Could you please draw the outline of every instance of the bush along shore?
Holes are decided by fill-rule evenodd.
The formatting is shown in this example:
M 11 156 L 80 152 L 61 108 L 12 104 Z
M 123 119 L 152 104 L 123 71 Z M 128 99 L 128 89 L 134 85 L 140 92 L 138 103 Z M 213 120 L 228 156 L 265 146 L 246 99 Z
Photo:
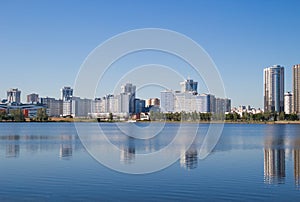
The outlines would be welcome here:
M 212 122 L 239 123 L 260 123 L 273 124 L 300 123 L 299 118 L 296 114 L 286 114 L 283 112 L 279 113 L 273 112 L 268 112 L 255 114 L 243 112 L 241 117 L 241 115 L 237 113 L 217 114 L 210 113 L 188 112 L 179 112 L 169 113 L 155 112 L 151 112 L 150 116 L 148 121 L 167 122 L 184 122 L 207 123 Z M 30 118 L 25 117 L 21 110 L 10 110 L 10 113 L 8 114 L 4 111 L 0 111 L 0 122 L 97 122 L 97 119 L 88 118 L 56 117 L 49 117 L 47 114 L 45 109 L 38 109 L 36 117 Z M 120 122 L 117 120 L 109 119 L 103 122 Z M 140 121 L 139 119 L 135 121 Z

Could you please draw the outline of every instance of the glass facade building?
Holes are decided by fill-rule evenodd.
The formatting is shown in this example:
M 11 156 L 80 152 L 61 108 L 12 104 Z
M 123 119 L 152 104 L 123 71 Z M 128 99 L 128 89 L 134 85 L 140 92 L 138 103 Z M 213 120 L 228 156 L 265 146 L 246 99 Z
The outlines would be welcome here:
M 274 112 L 283 112 L 284 110 L 284 67 L 279 65 L 275 65 L 264 69 L 264 109 L 265 111 Z

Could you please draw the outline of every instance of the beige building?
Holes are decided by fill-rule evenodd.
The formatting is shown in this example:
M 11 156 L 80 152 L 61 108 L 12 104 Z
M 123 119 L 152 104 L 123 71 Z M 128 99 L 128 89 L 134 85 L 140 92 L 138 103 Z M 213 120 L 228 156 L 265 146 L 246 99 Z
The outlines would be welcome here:
M 296 114 L 300 113 L 300 64 L 298 64 L 293 66 L 293 112 L 298 113 Z

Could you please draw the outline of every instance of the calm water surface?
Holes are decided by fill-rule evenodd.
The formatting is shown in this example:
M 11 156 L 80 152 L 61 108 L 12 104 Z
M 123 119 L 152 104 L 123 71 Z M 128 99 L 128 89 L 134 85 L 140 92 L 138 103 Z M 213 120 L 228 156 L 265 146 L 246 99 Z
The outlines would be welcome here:
M 212 153 L 205 160 L 199 160 L 198 155 L 203 136 L 202 132 L 207 130 L 208 125 L 201 124 L 197 137 L 188 151 L 182 154 L 181 158 L 171 166 L 158 172 L 150 174 L 137 175 L 123 174 L 109 169 L 94 160 L 85 149 L 78 138 L 75 126 L 71 123 L 0 123 L 0 201 L 83 201 L 155 201 L 162 200 L 175 201 L 224 200 L 251 201 L 255 200 L 278 201 L 297 200 L 300 196 L 300 125 L 268 125 L 226 124 L 223 131 L 222 137 Z M 167 145 L 174 137 L 178 128 L 178 124 L 167 124 L 160 134 L 149 140 L 141 140 L 124 136 L 114 124 L 103 124 L 102 127 L 107 133 L 111 142 L 122 150 L 119 157 L 121 165 L 134 165 L 136 158 L 136 154 L 159 150 Z M 185 124 L 186 131 L 189 136 L 188 129 L 196 124 Z M 174 151 L 182 149 L 179 145 L 173 147 Z M 95 123 L 82 123 L 94 126 L 99 126 Z M 156 161 L 148 163 L 155 165 Z M 137 125 L 143 127 L 142 122 Z M 109 154 L 102 154 L 109 158 Z M 105 148 L 106 144 L 99 147 Z

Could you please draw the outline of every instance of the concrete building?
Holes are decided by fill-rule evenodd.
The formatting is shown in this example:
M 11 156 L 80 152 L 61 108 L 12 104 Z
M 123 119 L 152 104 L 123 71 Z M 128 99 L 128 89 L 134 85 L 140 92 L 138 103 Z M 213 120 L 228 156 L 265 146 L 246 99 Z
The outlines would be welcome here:
M 147 100 L 146 101 L 146 107 L 156 106 L 160 106 L 160 99 L 158 98 L 151 98 Z
M 183 93 L 179 91 L 175 91 L 174 102 L 174 112 L 180 112 L 184 111 L 186 112 L 190 112 L 191 108 L 190 104 L 191 100 L 191 99 L 192 94 L 190 93 Z
M 58 100 L 54 98 L 45 97 L 47 98 L 42 98 L 40 99 L 40 103 L 46 106 L 46 111 L 48 115 L 48 116 L 53 117 L 58 117 L 62 115 L 63 113 L 63 102 L 62 100 Z
M 182 82 L 180 82 L 181 88 L 181 92 L 193 92 L 197 93 L 197 90 L 198 82 L 196 82 L 191 79 L 188 79 Z
M 135 110 L 133 108 L 132 110 L 131 103 L 131 94 L 129 93 L 121 93 L 119 97 L 119 108 L 120 112 L 125 113 L 131 113 Z
M 21 91 L 17 88 L 13 89 L 14 88 L 10 89 L 7 92 L 7 102 L 10 103 L 19 103 L 17 104 L 21 103 Z
M 65 117 L 69 116 L 73 116 L 72 113 L 73 109 L 72 108 L 73 104 L 72 106 L 72 100 L 66 100 L 68 101 L 63 101 L 63 111 L 62 116 Z
M 164 90 L 166 91 L 161 91 L 161 98 L 160 107 L 162 112 L 173 112 L 174 110 L 174 101 L 175 97 L 174 96 L 174 92 L 171 90 Z
M 63 111 L 62 115 L 65 116 L 73 116 L 72 113 L 73 111 L 72 106 L 75 104 L 72 104 L 73 93 L 73 89 L 70 87 L 65 87 L 61 89 L 61 98 L 63 102 Z
M 174 112 L 182 112 L 180 111 L 189 112 L 195 112 L 193 111 L 206 113 L 209 112 L 214 113 L 215 111 L 215 96 L 210 94 L 206 94 L 196 95 L 191 92 L 184 92 L 186 93 L 179 92 L 175 92 L 174 107 Z
M 61 99 L 64 101 L 68 101 L 72 99 L 73 95 L 73 89 L 70 87 L 65 87 L 61 89 Z
M 136 91 L 136 86 L 135 86 L 130 83 L 127 83 L 121 86 L 121 92 L 119 98 L 119 108 L 120 112 L 125 113 L 134 113 L 135 106 L 134 99 L 135 101 Z
M 91 102 L 91 113 L 118 113 L 119 111 L 119 104 L 120 96 L 118 95 L 107 95 L 101 98 L 97 98 Z M 128 109 L 129 111 L 129 106 Z
M 88 117 L 88 116 L 91 112 L 91 108 L 92 100 L 90 99 L 82 99 L 78 97 L 73 97 L 71 101 L 71 115 L 74 117 Z
M 139 99 L 135 99 L 135 113 L 138 113 L 145 112 L 145 100 Z
M 34 93 L 27 95 L 27 103 L 33 103 L 31 104 L 35 103 L 38 103 L 39 101 L 39 95 Z
M 226 112 L 230 112 L 231 110 L 231 100 L 227 98 L 216 98 L 215 101 L 216 109 L 216 113 L 219 114 L 224 114 Z
M 300 64 L 298 64 L 293 66 L 293 77 L 292 81 L 293 85 L 293 112 L 299 114 L 300 112 Z
M 288 92 L 284 94 L 284 110 L 285 114 L 291 114 L 293 111 L 293 104 L 292 106 L 293 100 L 293 95 L 289 92 Z
M 264 109 L 265 111 L 276 112 L 283 112 L 284 110 L 284 67 L 279 65 L 275 65 L 264 69 Z
M 121 110 L 119 110 L 119 105 L 120 95 L 111 95 L 109 96 L 108 96 L 106 100 L 107 108 L 106 112 L 113 113 L 117 113 Z
M 100 113 L 105 112 L 103 102 L 101 98 L 96 98 L 92 101 L 91 112 L 92 113 Z
M 210 94 L 202 94 L 197 96 L 197 103 L 199 112 L 206 113 L 212 113 L 216 112 L 216 99 L 214 95 Z
M 214 95 L 210 94 L 200 94 L 200 95 L 195 92 L 198 83 L 190 79 L 180 83 L 182 87 L 182 91 L 177 91 L 173 92 L 172 90 L 166 90 L 161 92 L 161 112 L 191 112 L 214 113 L 216 112 L 219 113 L 231 112 L 231 100 L 227 98 L 218 98 L 216 99 Z

